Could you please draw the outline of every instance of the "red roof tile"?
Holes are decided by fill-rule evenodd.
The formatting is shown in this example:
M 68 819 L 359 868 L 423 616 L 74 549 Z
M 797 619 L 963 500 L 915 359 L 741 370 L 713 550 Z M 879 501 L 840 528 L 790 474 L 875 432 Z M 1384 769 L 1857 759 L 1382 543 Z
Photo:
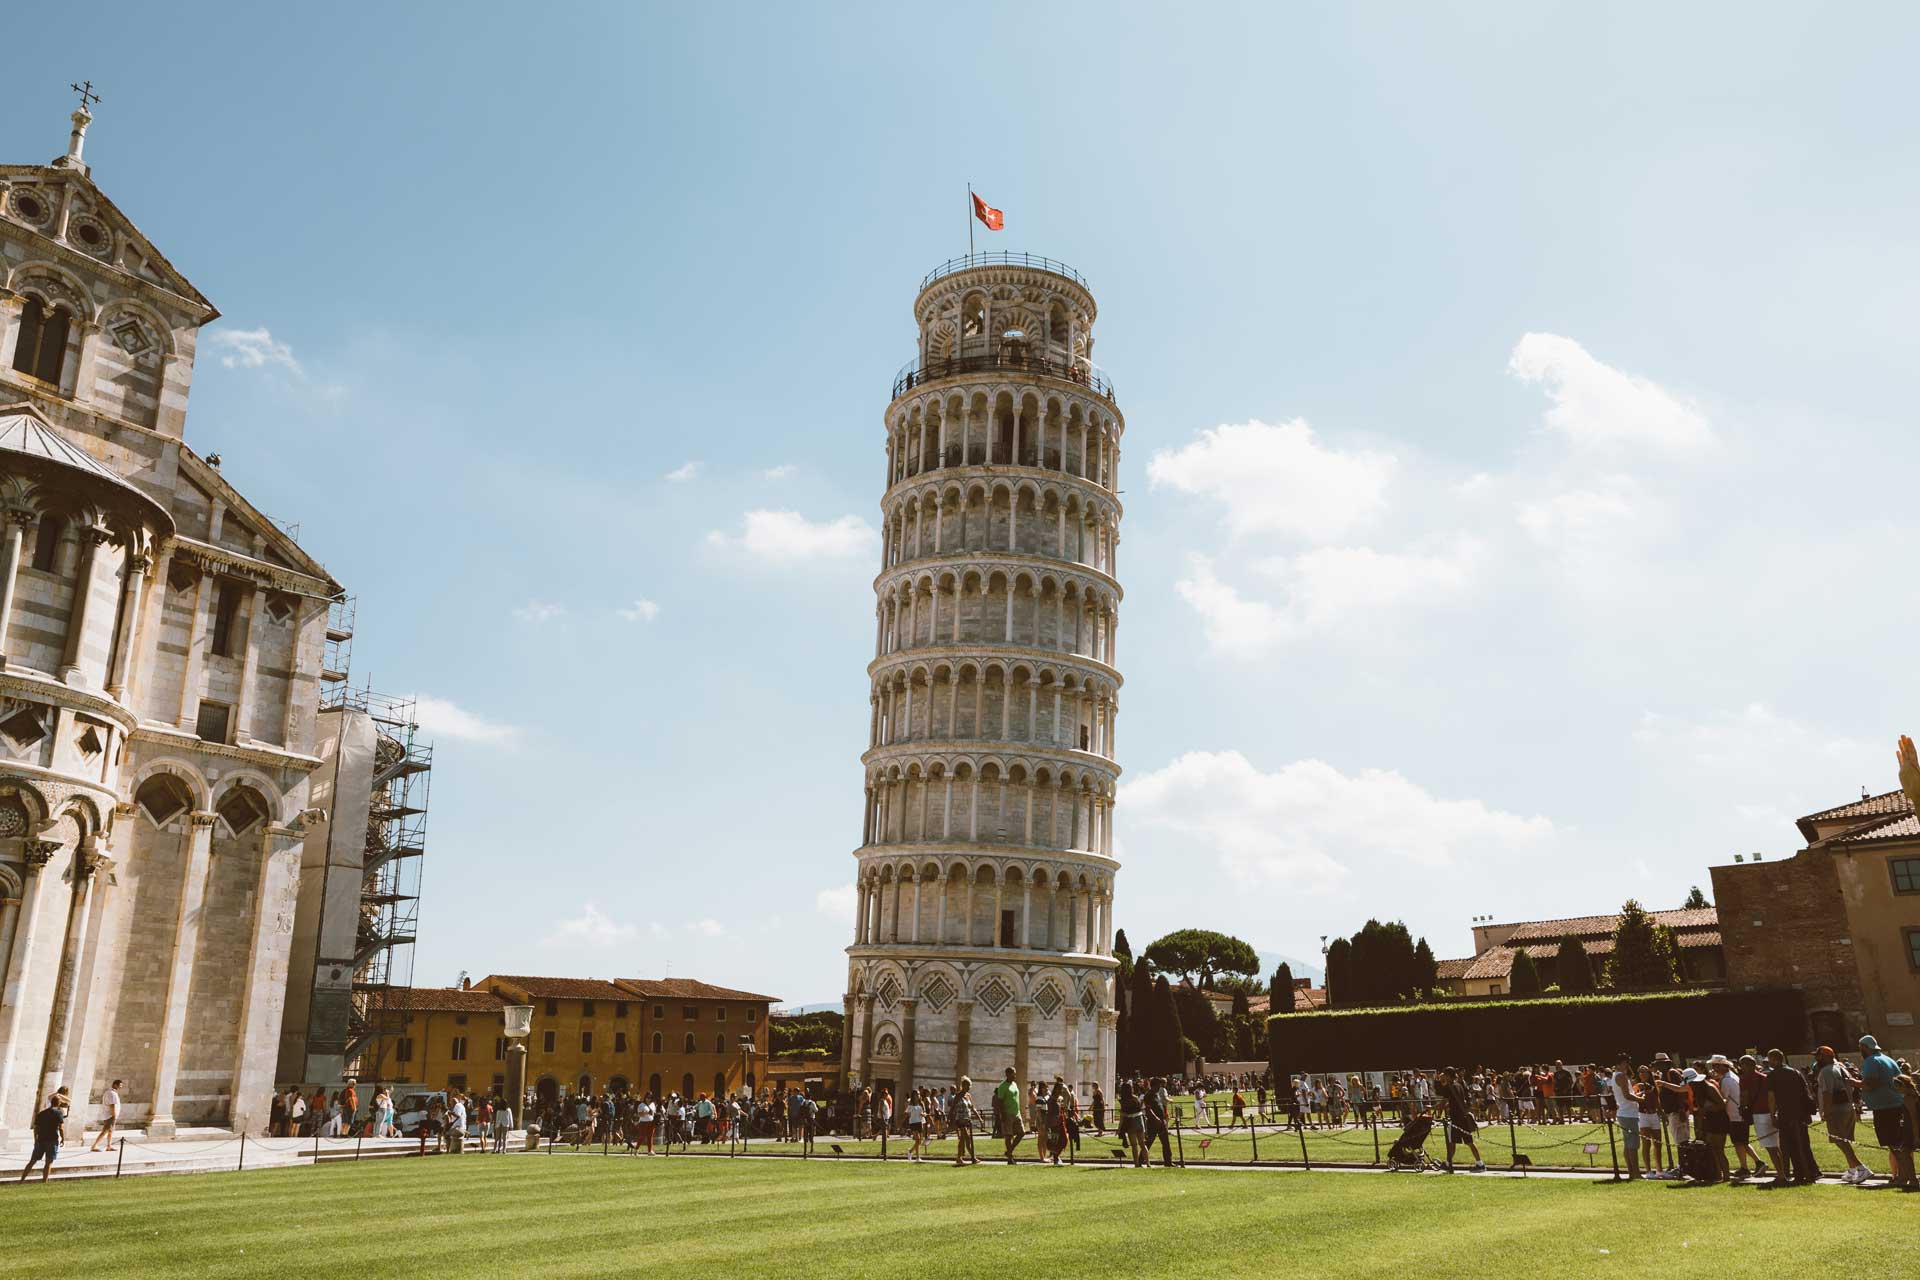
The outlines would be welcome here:
M 1618 928 L 1619 914 L 1611 914 L 1561 919 L 1520 922 L 1505 939 L 1506 945 L 1554 942 L 1570 934 L 1580 938 L 1609 936 Z M 1717 928 L 1719 922 L 1716 907 L 1648 912 L 1649 917 L 1656 923 L 1667 926 L 1678 932 L 1690 929 Z
M 619 979 L 621 986 L 646 998 L 726 1000 L 778 1003 L 777 997 L 722 987 L 692 979 L 682 978 L 655 979 Z
M 1875 822 L 1856 827 L 1823 841 L 1824 845 L 1869 843 L 1879 841 L 1912 840 L 1920 837 L 1920 817 L 1910 811 L 1892 815 Z
M 1442 979 L 1463 979 L 1477 957 L 1460 958 L 1444 959 L 1437 962 L 1436 970 L 1437 976 Z
M 1900 789 L 1870 796 L 1803 817 L 1799 821 L 1803 823 L 1823 823 L 1855 818 L 1865 819 L 1912 812 L 1912 803 Z
M 622 1001 L 632 999 L 631 993 L 605 980 L 586 978 L 547 977 L 516 975 L 492 975 L 476 982 L 476 986 L 506 985 L 525 992 L 528 997 L 544 999 L 569 998 Z
M 486 989 L 430 988 L 397 988 L 386 993 L 387 1007 L 409 1011 L 498 1012 L 506 1003 Z

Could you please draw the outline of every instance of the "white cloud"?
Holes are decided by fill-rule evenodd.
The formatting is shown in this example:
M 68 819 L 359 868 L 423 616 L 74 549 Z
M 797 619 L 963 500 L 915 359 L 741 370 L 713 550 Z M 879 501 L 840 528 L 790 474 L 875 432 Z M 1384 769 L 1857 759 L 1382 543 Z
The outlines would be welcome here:
M 1569 490 L 1519 506 L 1517 521 L 1536 541 L 1547 547 L 1567 547 L 1603 541 L 1644 513 L 1643 498 L 1637 485 L 1627 476 L 1604 477 L 1598 487 Z
M 1123 786 L 1120 797 L 1128 822 L 1180 833 L 1215 851 L 1232 880 L 1243 886 L 1328 889 L 1350 878 L 1354 883 L 1408 884 L 1407 871 L 1454 865 L 1459 855 L 1471 855 L 1477 864 L 1497 853 L 1529 848 L 1554 834 L 1553 824 L 1544 817 L 1524 817 L 1496 810 L 1477 800 L 1443 800 L 1394 771 L 1371 769 L 1349 776 L 1318 760 L 1297 761 L 1272 772 L 1261 772 L 1237 751 L 1190 753 Z
M 489 720 L 459 706 L 452 701 L 424 694 L 413 695 L 415 722 L 428 737 L 451 739 L 485 745 L 503 746 L 512 743 L 519 736 L 520 730 L 514 726 Z
M 689 930 L 702 936 L 712 938 L 723 936 L 726 932 L 725 927 L 717 920 L 710 918 L 704 918 L 691 922 L 688 926 Z
M 547 946 L 568 946 L 602 948 L 611 947 L 630 940 L 636 936 L 636 928 L 633 924 L 614 921 L 592 904 L 585 903 L 579 916 L 558 920 L 542 943 Z
M 1524 334 L 1511 353 L 1507 369 L 1517 380 L 1544 385 L 1553 404 L 1546 414 L 1546 425 L 1579 446 L 1645 445 L 1676 452 L 1697 451 L 1713 444 L 1714 434 L 1708 419 L 1697 409 L 1649 379 L 1624 372 L 1599 361 L 1574 339 L 1543 333 Z
M 1321 445 L 1304 419 L 1275 425 L 1256 421 L 1218 426 L 1201 432 L 1199 439 L 1181 448 L 1156 452 L 1147 471 L 1151 484 L 1210 499 L 1222 506 L 1222 520 L 1234 537 L 1272 531 L 1322 541 L 1335 538 L 1381 513 L 1396 463 L 1391 455 L 1368 450 L 1345 452 Z
M 538 625 L 557 620 L 565 616 L 567 608 L 556 603 L 534 600 L 516 607 L 512 611 L 514 618 L 520 621 Z
M 621 619 L 631 622 L 652 622 L 659 616 L 660 606 L 652 600 L 642 598 L 634 601 L 632 605 L 615 609 L 616 613 Z
M 1859 741 L 1822 732 L 1778 713 L 1765 703 L 1755 702 L 1737 711 L 1694 721 L 1648 711 L 1633 735 L 1642 746 L 1662 751 L 1692 766 L 1715 773 L 1748 778 L 1785 774 L 1805 776 L 1810 772 L 1832 774 L 1835 765 L 1846 765 L 1862 758 L 1868 749 Z
M 742 553 L 772 564 L 790 565 L 809 561 L 845 559 L 876 554 L 878 535 L 874 529 L 857 516 L 847 515 L 831 521 L 813 522 L 794 511 L 753 510 L 743 514 L 740 533 L 731 535 L 716 530 L 707 535 L 708 544 L 718 549 Z
M 1392 553 L 1366 547 L 1324 547 L 1256 562 L 1253 567 L 1274 581 L 1282 594 L 1277 604 L 1249 598 L 1218 576 L 1209 558 L 1192 558 L 1188 575 L 1176 583 L 1176 590 L 1202 617 L 1209 643 L 1219 652 L 1257 654 L 1304 635 L 1375 617 L 1385 611 L 1435 603 L 1459 596 L 1471 587 L 1484 550 L 1477 540 L 1462 538 L 1440 552 Z
M 798 469 L 794 464 L 781 464 L 763 470 L 760 474 L 763 479 L 769 481 L 780 481 L 795 475 Z
M 852 883 L 818 891 L 815 900 L 816 909 L 822 914 L 838 919 L 851 921 L 858 911 L 858 895 L 856 886 Z
M 683 483 L 694 479 L 701 469 L 702 464 L 698 461 L 690 460 L 679 467 L 667 473 L 664 478 L 671 483 Z
M 266 326 L 255 329 L 217 329 L 207 337 L 208 344 L 215 350 L 221 352 L 220 359 L 223 366 L 229 368 L 262 368 L 270 365 L 282 367 L 297 374 L 303 372 L 288 344 L 274 339 Z

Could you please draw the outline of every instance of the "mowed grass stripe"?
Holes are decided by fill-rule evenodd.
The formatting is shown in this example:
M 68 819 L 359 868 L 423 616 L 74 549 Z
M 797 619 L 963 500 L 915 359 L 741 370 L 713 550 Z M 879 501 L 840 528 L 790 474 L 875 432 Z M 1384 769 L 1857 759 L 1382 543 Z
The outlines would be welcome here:
M 243 1174 L 188 1175 L 9 1189 L 0 1205 L 7 1227 L 0 1276 L 91 1274 L 138 1277 L 424 1277 L 702 1275 L 734 1265 L 784 1277 L 1053 1275 L 1084 1273 L 1091 1253 L 1128 1273 L 1192 1277 L 1264 1275 L 1289 1267 L 1316 1276 L 1548 1274 L 1725 1277 L 1885 1267 L 1887 1244 L 1913 1236 L 1917 1198 L 1837 1189 L 1779 1192 L 1390 1175 L 982 1167 L 680 1158 L 662 1159 L 580 1156 L 408 1160 Z

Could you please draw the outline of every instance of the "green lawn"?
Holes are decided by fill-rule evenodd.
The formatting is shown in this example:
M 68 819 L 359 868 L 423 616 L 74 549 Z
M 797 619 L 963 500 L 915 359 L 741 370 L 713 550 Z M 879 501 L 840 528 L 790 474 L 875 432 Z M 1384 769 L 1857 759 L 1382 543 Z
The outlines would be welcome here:
M 1566 1166 L 1611 1171 L 1609 1140 L 1605 1125 L 1577 1124 L 1509 1127 L 1503 1124 L 1484 1127 L 1477 1136 L 1483 1156 L 1491 1168 L 1509 1168 L 1515 1148 L 1539 1166 Z M 1310 1129 L 1305 1132 L 1306 1158 L 1316 1164 L 1369 1165 L 1377 1158 L 1374 1136 L 1368 1129 Z M 1188 1163 L 1254 1160 L 1256 1144 L 1246 1129 L 1214 1131 L 1184 1128 L 1178 1145 Z M 1257 1139 L 1259 1162 L 1302 1162 L 1301 1136 L 1290 1130 L 1264 1124 Z M 1111 1133 L 1097 1138 L 1089 1128 L 1084 1130 L 1079 1160 L 1110 1161 L 1119 1142 Z M 1816 1125 L 1811 1134 L 1815 1158 L 1823 1169 L 1837 1173 L 1847 1166 L 1836 1147 L 1824 1139 L 1825 1127 Z M 854 1142 L 837 1137 L 817 1139 L 817 1150 L 824 1155 L 832 1141 L 851 1154 L 878 1155 L 881 1144 L 873 1140 Z M 1378 1153 L 1382 1161 L 1401 1130 L 1398 1122 L 1378 1128 Z M 1424 1146 L 1435 1162 L 1445 1160 L 1445 1137 L 1436 1125 Z M 998 1140 L 982 1134 L 975 1139 L 983 1156 L 1002 1149 Z M 951 1159 L 955 1144 L 949 1139 L 930 1143 L 931 1153 Z M 1884 1153 L 1863 1149 L 1861 1155 L 1878 1171 L 1885 1171 Z M 755 1148 L 784 1153 L 798 1149 L 792 1145 L 754 1140 Z M 888 1141 L 889 1156 L 905 1153 L 911 1143 L 896 1137 Z M 1031 1136 L 1019 1148 L 1023 1156 L 1033 1153 Z M 1455 1153 L 1462 1163 L 1471 1163 L 1464 1146 Z M 1726 1148 L 1730 1163 L 1738 1164 L 1733 1148 Z M 1582 1149 L 1591 1142 L 1599 1149 L 1590 1155 Z M 1870 1121 L 1862 1136 L 1871 1140 Z
M 1198 1277 L 1299 1273 L 1320 1277 L 1543 1275 L 1547 1276 L 1728 1277 L 1897 1272 L 1920 1223 L 1920 1196 L 1826 1188 L 1775 1191 L 1409 1175 L 926 1165 L 556 1155 L 409 1159 L 295 1169 L 10 1187 L 0 1192 L 6 1230 L 0 1275 L 150 1277 L 460 1277 L 768 1274 L 783 1277 L 1080 1275 L 1094 1267 L 1130 1275 Z

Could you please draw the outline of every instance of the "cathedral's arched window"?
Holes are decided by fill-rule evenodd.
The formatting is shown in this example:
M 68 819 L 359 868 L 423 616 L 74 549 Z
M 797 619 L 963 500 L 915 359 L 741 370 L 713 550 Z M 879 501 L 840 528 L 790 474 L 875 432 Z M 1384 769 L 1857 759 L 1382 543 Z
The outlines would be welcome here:
M 190 807 L 192 800 L 191 793 L 184 782 L 172 774 L 161 772 L 149 777 L 138 789 L 135 796 L 136 801 L 156 824 L 164 824 Z
M 38 571 L 50 573 L 54 572 L 58 548 L 66 523 L 59 515 L 47 514 L 42 516 L 37 526 L 31 566 Z
M 37 297 L 29 296 L 23 309 L 13 365 L 15 370 L 54 384 L 61 383 L 72 316 L 65 307 L 56 305 L 50 309 Z

